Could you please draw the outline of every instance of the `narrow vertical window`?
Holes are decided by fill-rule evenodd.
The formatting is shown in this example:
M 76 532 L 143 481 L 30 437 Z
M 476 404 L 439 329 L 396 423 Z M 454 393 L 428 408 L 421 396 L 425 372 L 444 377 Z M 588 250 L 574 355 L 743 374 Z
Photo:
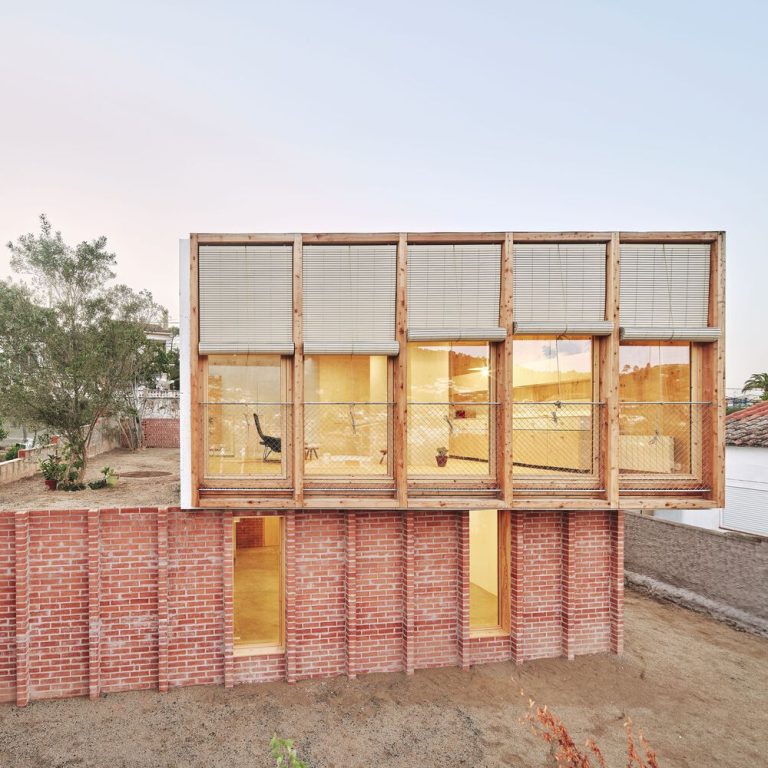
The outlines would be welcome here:
M 497 510 L 473 510 L 469 512 L 470 548 L 470 631 L 498 629 L 501 625 L 500 610 L 500 588 L 501 584 L 499 566 L 499 523 Z
M 236 518 L 234 529 L 234 645 L 240 651 L 251 649 L 282 646 L 283 628 L 282 568 L 283 554 L 283 518 L 275 516 Z

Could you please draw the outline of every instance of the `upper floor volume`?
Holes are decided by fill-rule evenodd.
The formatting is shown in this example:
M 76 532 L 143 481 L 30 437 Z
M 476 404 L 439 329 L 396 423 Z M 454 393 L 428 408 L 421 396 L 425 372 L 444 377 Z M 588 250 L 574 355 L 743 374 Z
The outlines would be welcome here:
M 186 507 L 328 507 L 589 509 L 722 506 L 724 423 L 724 233 L 720 232 L 481 232 L 465 233 L 289 234 L 194 234 L 180 244 L 182 279 L 182 504 Z

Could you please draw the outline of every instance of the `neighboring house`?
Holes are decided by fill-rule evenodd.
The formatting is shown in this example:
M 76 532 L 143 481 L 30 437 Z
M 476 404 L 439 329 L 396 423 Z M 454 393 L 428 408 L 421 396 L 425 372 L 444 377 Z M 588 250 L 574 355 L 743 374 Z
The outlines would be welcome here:
M 202 521 L 220 519 L 226 545 L 222 564 L 227 614 L 222 662 L 233 680 L 249 681 L 360 673 L 622 650 L 623 584 L 623 510 L 658 508 L 704 510 L 722 505 L 725 395 L 721 325 L 724 317 L 723 233 L 480 233 L 192 235 L 181 243 L 181 508 Z

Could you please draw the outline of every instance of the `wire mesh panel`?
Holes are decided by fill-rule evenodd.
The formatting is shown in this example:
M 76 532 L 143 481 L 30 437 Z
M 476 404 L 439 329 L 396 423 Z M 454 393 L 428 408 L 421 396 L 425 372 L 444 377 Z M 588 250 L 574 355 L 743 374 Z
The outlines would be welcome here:
M 338 402 L 334 403 L 304 403 L 304 473 L 306 477 L 319 476 L 391 476 L 391 403 L 371 403 Z
M 547 478 L 571 480 L 575 483 L 582 483 L 586 480 L 596 479 L 599 473 L 599 421 L 603 412 L 602 404 L 587 402 L 572 402 L 553 401 L 549 402 L 512 402 L 512 447 L 513 475 L 516 480 L 529 478 L 533 481 Z
M 279 403 L 204 403 L 203 407 L 206 471 L 208 477 L 239 477 L 286 476 L 286 458 L 290 448 L 288 439 L 292 408 L 291 404 Z
M 408 474 L 412 477 L 465 477 L 483 479 L 492 476 L 492 441 L 497 404 L 489 402 L 445 403 L 408 403 Z
M 652 487 L 662 490 L 666 487 L 683 484 L 693 489 L 704 489 L 704 459 L 702 451 L 703 437 L 712 433 L 715 412 L 712 403 L 694 402 L 625 402 L 620 405 L 619 470 L 623 488 L 627 488 L 637 481 L 644 488 Z

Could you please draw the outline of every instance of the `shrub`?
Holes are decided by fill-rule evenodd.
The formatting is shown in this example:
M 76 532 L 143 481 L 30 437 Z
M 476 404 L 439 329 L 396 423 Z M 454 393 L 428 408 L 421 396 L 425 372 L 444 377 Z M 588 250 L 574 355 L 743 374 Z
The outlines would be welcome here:
M 16 443 L 5 451 L 2 461 L 8 461 L 13 460 L 18 458 L 18 454 L 20 449 L 23 445 Z
M 299 759 L 296 749 L 293 746 L 294 740 L 279 738 L 274 734 L 270 742 L 270 748 L 272 756 L 275 760 L 275 764 L 277 768 L 308 768 L 307 764 Z

